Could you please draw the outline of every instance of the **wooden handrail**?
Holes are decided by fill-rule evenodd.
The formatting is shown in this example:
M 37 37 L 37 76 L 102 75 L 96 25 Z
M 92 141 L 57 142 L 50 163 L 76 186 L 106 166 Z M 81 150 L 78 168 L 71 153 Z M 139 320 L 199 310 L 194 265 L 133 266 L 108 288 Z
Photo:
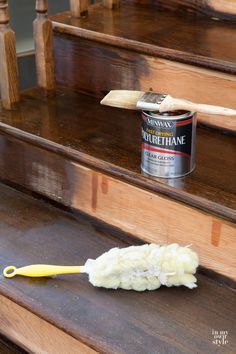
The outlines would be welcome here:
M 9 25 L 9 21 L 8 4 L 7 0 L 0 0 L 0 87 L 2 106 L 7 109 L 11 109 L 14 104 L 20 100 L 19 91 L 18 69 L 17 64 L 15 35 Z
M 38 86 L 44 89 L 49 92 L 54 90 L 55 86 L 55 71 L 54 66 L 53 45 L 53 41 L 52 24 L 51 20 L 47 18 L 48 6 L 48 0 L 36 0 L 36 8 L 37 16 L 33 24 L 34 32 L 35 49 L 37 78 Z M 71 13 L 73 17 L 82 17 L 87 16 L 88 12 L 88 0 L 70 0 Z M 111 9 L 115 8 L 119 6 L 119 0 L 103 0 L 104 6 Z
M 34 33 L 35 49 L 36 62 L 37 80 L 39 86 L 47 91 L 52 91 L 55 87 L 55 72 L 54 68 L 53 45 L 52 22 L 48 19 L 47 15 L 48 7 L 48 0 L 36 0 L 36 8 L 37 16 L 33 24 Z

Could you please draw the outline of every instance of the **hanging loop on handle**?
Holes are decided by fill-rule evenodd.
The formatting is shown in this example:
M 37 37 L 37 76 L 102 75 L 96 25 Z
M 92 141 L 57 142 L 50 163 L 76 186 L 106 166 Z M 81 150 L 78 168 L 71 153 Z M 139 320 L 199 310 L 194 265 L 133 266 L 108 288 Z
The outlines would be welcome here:
M 6 267 L 3 271 L 3 273 L 4 277 L 9 278 L 11 278 L 15 276 L 16 274 L 16 270 L 17 268 L 13 266 L 10 266 Z
M 65 266 L 53 265 L 37 264 L 33 264 L 35 265 L 24 266 L 26 267 L 17 268 L 13 266 L 6 267 L 3 272 L 3 275 L 8 278 L 10 278 L 16 275 L 20 275 L 28 277 L 47 277 L 56 275 L 61 274 L 72 274 L 84 272 L 84 267 L 80 266 Z

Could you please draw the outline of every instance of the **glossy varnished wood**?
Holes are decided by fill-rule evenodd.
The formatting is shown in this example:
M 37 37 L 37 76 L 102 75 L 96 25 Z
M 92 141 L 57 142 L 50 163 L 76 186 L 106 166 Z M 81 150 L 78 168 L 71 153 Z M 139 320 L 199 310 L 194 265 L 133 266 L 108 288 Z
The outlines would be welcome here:
M 1 122 L 1 147 L 0 174 L 1 178 L 41 194 L 63 204 L 91 215 L 149 242 L 169 242 L 192 243 L 201 254 L 201 265 L 235 280 L 235 271 L 232 260 L 235 251 L 236 227 L 230 221 L 235 221 L 235 197 L 234 168 L 223 175 L 217 167 L 222 157 L 212 146 L 209 158 L 202 166 L 203 180 L 192 180 L 189 175 L 185 179 L 155 181 L 141 175 L 139 171 L 140 157 L 139 145 L 140 129 L 139 116 L 125 114 L 122 122 L 122 111 L 103 108 L 91 97 L 75 94 L 73 98 L 67 90 L 62 91 L 55 97 L 47 100 L 34 97 L 34 104 L 37 115 L 33 121 L 33 134 Z M 71 124 L 74 114 L 69 115 L 68 105 L 73 109 L 77 109 L 80 116 L 76 125 L 71 125 L 74 133 L 72 139 L 68 139 L 68 119 Z M 59 119 L 64 100 L 66 119 L 64 123 Z M 215 181 L 223 188 L 224 184 L 230 189 L 230 193 L 222 192 L 221 187 L 216 188 Z M 45 117 L 44 124 L 35 125 L 38 118 L 42 124 L 42 117 Z M 201 152 L 200 158 L 204 158 L 207 145 Z M 50 117 L 54 117 L 56 124 L 50 125 Z M 80 124 L 81 120 L 86 119 L 86 127 Z M 211 186 L 205 184 L 211 175 Z M 27 115 L 29 116 L 29 100 L 27 100 Z M 204 140 L 211 142 L 207 133 Z M 134 140 L 136 134 L 136 145 L 129 143 Z M 77 101 L 77 106 L 73 105 L 73 100 Z M 217 134 L 220 142 L 222 134 Z M 52 140 L 51 131 L 56 139 Z M 212 159 L 215 165 L 209 164 Z M 212 158 L 216 153 L 217 159 Z M 58 124 L 62 128 L 57 130 Z M 64 137 L 67 142 L 62 143 Z M 122 141 L 127 139 L 127 144 Z M 111 115 L 116 111 L 117 115 Z M 82 131 L 81 135 L 76 131 Z M 90 107 L 94 107 L 94 112 Z M 137 170 L 132 170 L 132 166 Z
M 4 147 L 1 152 L 2 158 L 0 165 L 0 178 L 7 182 L 37 193 L 61 204 L 90 215 L 133 235 L 146 242 L 165 243 L 177 242 L 181 244 L 192 244 L 200 256 L 200 264 L 207 269 L 232 280 L 236 280 L 233 260 L 236 249 L 236 225 L 223 219 L 184 204 L 165 197 L 158 193 L 140 188 L 126 182 L 125 171 L 120 177 L 121 171 L 115 172 L 116 179 L 108 175 L 106 163 L 91 156 L 79 153 L 79 160 L 89 160 L 90 167 L 86 167 L 78 163 L 78 153 L 68 150 L 69 154 L 61 153 L 61 145 L 48 143 L 44 147 L 42 142 L 36 146 L 39 140 L 32 142 L 32 138 L 26 141 L 8 136 L 0 135 L 0 145 Z M 97 167 L 103 168 L 103 172 L 97 172 Z M 25 140 L 29 137 L 25 136 Z
M 141 121 L 139 113 L 101 106 L 98 99 L 66 89 L 58 89 L 56 97 L 44 97 L 38 90 L 30 90 L 23 95 L 22 104 L 12 112 L 2 111 L 0 128 L 1 132 L 6 133 L 24 140 L 30 140 L 44 148 L 53 149 L 59 154 L 63 154 L 78 161 L 97 168 L 146 189 L 162 193 L 170 197 L 215 214 L 236 221 L 236 195 L 236 169 L 234 156 L 235 146 L 235 138 L 218 132 L 199 127 L 197 134 L 197 167 L 193 173 L 183 178 L 166 180 L 164 179 L 154 180 L 141 175 L 140 168 Z M 33 134 L 28 137 L 27 133 Z
M 158 9 L 172 11 L 181 13 L 185 13 L 187 12 L 193 14 L 197 16 L 203 15 L 209 17 L 207 18 L 212 18 L 220 20 L 236 21 L 236 2 L 233 0 L 173 0 L 127 0 L 130 2 L 135 2 L 144 5 L 155 5 Z
M 120 0 L 102 0 L 103 6 L 107 7 L 109 9 L 115 9 L 119 7 L 120 5 Z
M 191 100 L 195 102 L 224 106 L 236 109 L 236 103 L 234 95 L 236 88 L 236 76 L 230 74 L 222 73 L 172 61 L 151 56 L 136 53 L 130 50 L 119 48 L 106 44 L 99 43 L 69 35 L 54 34 L 54 39 L 55 47 L 56 79 L 59 84 L 70 87 L 79 91 L 86 92 L 102 97 L 108 91 L 116 89 L 125 89 L 147 91 L 152 90 L 156 92 L 168 93 L 175 97 L 180 97 Z M 231 130 L 236 132 L 236 119 L 233 117 L 229 117 L 218 115 L 212 115 L 198 114 L 199 121 L 205 124 L 223 129 Z
M 235 318 L 232 311 L 235 306 L 235 297 L 233 291 L 203 276 L 198 274 L 198 288 L 192 291 L 184 288 L 162 288 L 158 291 L 139 293 L 131 291 L 111 291 L 95 288 L 90 285 L 86 275 L 76 275 L 60 276 L 50 279 L 29 279 L 21 277 L 10 279 L 1 278 L 0 287 L 1 296 L 9 299 L 22 308 L 67 333 L 78 341 L 102 353 L 152 353 L 158 351 L 158 353 L 230 353 L 235 347 Z M 1 201 L 0 238 L 1 244 L 0 259 L 2 268 L 7 265 L 14 264 L 18 266 L 34 263 L 82 264 L 88 257 L 93 258 L 114 246 L 123 247 L 135 242 L 119 231 L 87 218 L 79 216 L 75 217 L 6 187 L 0 186 Z M 212 343 L 212 329 L 222 329 L 229 331 L 229 343 L 219 348 Z M 17 316 L 9 309 L 7 322 L 0 322 L 0 326 L 11 322 L 11 318 Z M 30 316 L 18 318 L 17 324 L 25 326 Z M 10 300 L 6 300 L 0 310 L 4 311 Z M 20 339 L 25 340 L 24 335 Z M 48 334 L 50 336 L 50 326 Z
M 191 14 L 182 16 L 173 13 L 160 11 L 154 6 L 142 6 L 121 1 L 121 6 L 112 12 L 105 8 L 100 4 L 95 4 L 90 7 L 90 16 L 86 19 L 72 19 L 69 12 L 62 13 L 52 17 L 55 32 L 71 34 L 84 38 L 90 39 L 147 54 L 195 65 L 231 73 L 236 73 L 236 50 L 232 43 L 236 41 L 235 23 L 223 23 L 207 19 L 197 19 L 192 17 Z
M 88 0 L 70 0 L 70 6 L 71 16 L 75 18 L 86 17 L 88 14 Z

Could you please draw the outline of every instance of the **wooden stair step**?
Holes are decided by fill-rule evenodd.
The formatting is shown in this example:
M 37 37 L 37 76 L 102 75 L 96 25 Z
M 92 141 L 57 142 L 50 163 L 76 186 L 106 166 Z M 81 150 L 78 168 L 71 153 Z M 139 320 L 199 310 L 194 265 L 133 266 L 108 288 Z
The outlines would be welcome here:
M 236 73 L 236 51 L 232 43 L 236 41 L 235 23 L 228 23 L 216 21 L 208 18 L 195 18 L 190 14 L 183 15 L 160 10 L 150 4 L 145 6 L 125 1 L 121 1 L 121 6 L 112 12 L 100 3 L 90 6 L 89 11 L 89 16 L 86 18 L 76 19 L 71 16 L 70 12 L 65 12 L 54 15 L 50 17 L 53 22 L 53 27 L 56 32 L 69 34 L 91 40 L 133 50 L 142 53 L 204 67 L 230 73 Z
M 190 12 L 193 17 L 200 17 L 204 16 L 205 18 L 219 20 L 225 20 L 229 21 L 234 22 L 236 21 L 236 7 L 234 1 L 228 0 L 205 0 L 204 2 L 197 0 L 167 0 L 169 1 L 163 0 L 128 0 L 126 1 L 139 3 L 143 5 L 155 5 L 157 9 L 161 10 L 165 10 L 185 14 Z
M 169 242 L 192 243 L 201 254 L 201 264 L 205 267 L 235 280 L 235 270 L 231 260 L 234 254 L 236 231 L 235 225 L 236 217 L 235 162 L 232 158 L 236 140 L 231 136 L 224 135 L 219 132 L 199 127 L 197 134 L 197 167 L 193 173 L 183 178 L 166 180 L 147 178 L 140 173 L 140 124 L 139 113 L 101 106 L 98 99 L 64 88 L 58 88 L 55 97 L 44 97 L 36 88 L 23 93 L 21 105 L 13 111 L 1 110 L 0 137 L 1 158 L 0 163 L 0 179 L 15 184 L 44 195 L 58 202 L 93 216 L 149 242 Z
M 198 288 L 192 291 L 185 288 L 163 288 L 153 292 L 137 293 L 133 291 L 109 290 L 92 287 L 85 275 L 67 275 L 44 279 L 30 279 L 22 277 L 7 280 L 1 276 L 0 287 L 0 315 L 1 319 L 0 332 L 30 352 L 63 353 L 92 353 L 96 352 L 111 353 L 152 353 L 158 349 L 158 353 L 193 353 L 197 352 L 208 353 L 216 353 L 216 347 L 213 343 L 212 330 L 227 330 L 229 338 L 226 348 L 221 349 L 231 353 L 236 344 L 235 331 L 235 318 L 232 311 L 235 306 L 235 298 L 233 290 L 216 282 L 198 273 Z M 87 258 L 94 258 L 114 246 L 124 247 L 136 241 L 119 231 L 94 219 L 68 213 L 0 184 L 1 201 L 0 240 L 1 244 L 0 257 L 1 270 L 8 265 L 21 266 L 34 263 L 44 263 L 74 265 L 82 264 Z M 36 332 L 36 327 L 41 329 Z
M 105 8 L 100 4 L 90 5 L 88 18 L 74 19 L 68 11 L 51 17 L 54 34 L 54 51 L 56 78 L 58 84 L 76 89 L 81 92 L 93 94 L 100 97 L 112 89 L 125 89 L 162 92 L 177 97 L 181 97 L 197 102 L 224 106 L 236 109 L 234 94 L 236 87 L 236 49 L 232 44 L 236 39 L 235 24 L 216 21 L 206 18 L 196 18 L 188 14 L 184 15 L 159 10 L 150 4 L 145 6 L 138 4 L 122 1 L 120 8 L 113 11 Z M 205 124 L 227 130 L 236 131 L 236 120 L 231 117 L 198 114 L 199 121 Z
M 197 167 L 193 173 L 183 178 L 171 179 L 156 179 L 148 178 L 141 174 L 140 166 L 141 162 L 141 135 L 140 130 L 141 124 L 140 113 L 103 106 L 99 105 L 99 99 L 61 87 L 57 89 L 56 95 L 50 98 L 44 97 L 38 89 L 27 90 L 22 96 L 22 102 L 18 109 L 12 111 L 2 110 L 0 117 L 1 121 L 0 131 L 21 138 L 48 149 L 56 151 L 78 161 L 99 169 L 114 176 L 155 192 L 159 192 L 173 198 L 229 219 L 236 222 L 236 187 L 234 182 L 236 177 L 236 167 L 235 162 L 232 158 L 235 146 L 235 140 L 233 136 L 229 136 L 200 126 L 197 132 Z

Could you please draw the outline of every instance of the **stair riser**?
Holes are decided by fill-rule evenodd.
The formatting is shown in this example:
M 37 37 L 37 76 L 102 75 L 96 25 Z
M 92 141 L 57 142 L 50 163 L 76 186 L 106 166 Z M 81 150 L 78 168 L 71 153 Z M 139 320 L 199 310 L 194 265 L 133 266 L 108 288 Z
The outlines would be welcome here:
M 94 354 L 98 352 L 96 351 L 69 335 L 55 326 L 51 324 L 22 307 L 0 294 L 0 301 L 1 307 L 0 311 L 1 323 L 1 332 L 8 338 L 18 344 L 31 353 L 39 353 L 64 354 L 69 350 L 70 354 L 76 354 L 80 352 L 84 354 Z M 40 331 L 35 332 L 35 328 L 40 328 Z
M 96 171 L 91 167 L 86 167 L 61 155 L 55 153 L 16 139 L 2 135 L 0 142 L 0 151 L 2 158 L 0 164 L 0 177 L 43 195 L 72 208 L 79 210 L 104 221 L 109 224 L 115 226 L 148 242 L 166 243 L 177 242 L 184 245 L 191 244 L 199 252 L 201 265 L 216 272 L 235 280 L 235 274 L 232 262 L 234 254 L 236 235 L 236 228 L 234 224 L 210 214 L 177 202 L 156 193 L 152 193 Z
M 183 97 L 198 102 L 227 106 L 236 109 L 234 93 L 236 89 L 236 77 L 233 75 L 210 70 L 146 55 L 100 43 L 95 43 L 91 41 L 68 35 L 60 35 L 55 33 L 54 37 L 55 49 L 56 73 L 56 79 L 59 84 L 65 85 L 81 91 L 102 96 L 108 91 L 112 89 L 131 89 L 148 91 L 153 90 L 159 92 L 166 92 L 177 97 Z M 202 123 L 220 128 L 236 131 L 236 120 L 231 117 L 214 116 L 198 114 L 198 119 Z

